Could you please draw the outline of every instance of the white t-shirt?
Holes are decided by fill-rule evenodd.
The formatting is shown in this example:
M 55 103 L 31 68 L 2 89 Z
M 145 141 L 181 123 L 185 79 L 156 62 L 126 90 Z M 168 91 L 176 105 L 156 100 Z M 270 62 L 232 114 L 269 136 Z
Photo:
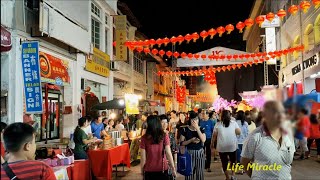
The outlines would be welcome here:
M 119 124 L 115 126 L 115 129 L 119 131 L 121 131 L 125 128 L 123 124 Z
M 84 131 L 87 135 L 92 134 L 91 125 L 87 126 L 84 130 Z
M 216 132 L 218 133 L 217 138 L 217 151 L 220 152 L 232 152 L 236 151 L 237 147 L 237 137 L 235 133 L 235 129 L 239 128 L 239 127 L 236 121 L 231 120 L 229 125 L 228 127 L 224 127 L 224 125 L 220 122 L 219 122 L 215 125 L 214 132 Z

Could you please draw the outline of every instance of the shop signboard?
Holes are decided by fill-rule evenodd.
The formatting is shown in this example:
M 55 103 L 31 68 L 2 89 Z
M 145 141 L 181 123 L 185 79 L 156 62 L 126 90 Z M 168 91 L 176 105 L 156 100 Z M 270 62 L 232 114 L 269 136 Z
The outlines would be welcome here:
M 269 28 L 276 27 L 280 27 L 280 21 L 281 23 L 279 16 L 275 15 L 275 17 L 270 23 L 270 21 L 266 19 L 266 15 L 263 15 L 264 19 L 264 21 L 261 25 L 261 28 Z
M 93 49 L 93 54 L 92 56 L 87 58 L 86 62 L 86 66 L 85 68 L 86 70 L 91 72 L 105 77 L 109 77 L 110 65 L 110 56 L 100 50 L 96 48 Z
M 139 99 L 138 95 L 132 94 L 125 94 L 125 101 L 126 113 L 129 114 L 139 114 L 139 107 L 138 109 L 139 103 Z
M 119 16 L 114 16 L 115 20 L 116 32 L 116 60 L 123 61 L 127 61 L 127 48 L 125 45 L 125 44 L 127 37 L 127 20 L 125 15 L 117 15 Z
M 11 33 L 2 26 L 1 27 L 1 52 L 3 52 L 10 51 L 12 47 L 11 37 Z
M 304 60 L 302 64 L 299 64 L 292 68 L 291 71 L 292 71 L 292 75 L 299 74 L 297 73 L 301 72 L 302 68 L 303 65 L 303 69 L 306 70 L 317 65 L 318 65 L 319 61 L 319 57 L 316 53 L 315 55 L 311 57 L 306 60 Z
M 40 52 L 39 56 L 40 60 L 41 78 L 42 76 L 41 81 L 44 82 L 54 84 L 60 86 L 70 85 L 70 79 L 68 71 L 69 67 L 68 62 L 52 55 L 42 52 Z
M 42 104 L 43 100 L 42 95 L 42 90 L 40 73 L 39 52 L 39 43 L 37 42 L 23 42 L 22 45 L 22 57 L 21 55 L 22 62 L 22 68 L 24 87 L 24 94 L 25 110 L 27 114 L 33 114 L 37 113 L 41 114 L 43 110 L 43 106 Z

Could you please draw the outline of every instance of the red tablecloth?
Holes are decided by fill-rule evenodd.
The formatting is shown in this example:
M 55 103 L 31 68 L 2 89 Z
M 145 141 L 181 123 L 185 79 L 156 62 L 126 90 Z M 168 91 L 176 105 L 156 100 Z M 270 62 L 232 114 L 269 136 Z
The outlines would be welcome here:
M 129 147 L 127 143 L 107 150 L 90 150 L 88 154 L 89 154 L 89 158 L 91 162 L 91 166 L 93 171 L 93 174 L 97 177 L 107 177 L 107 180 L 111 180 L 112 176 L 112 166 L 114 165 L 118 165 L 122 163 L 130 167 L 130 156 Z
M 67 168 L 67 172 L 68 174 L 69 180 L 91 180 L 90 169 L 90 164 L 89 160 L 76 160 L 73 165 L 72 165 Z

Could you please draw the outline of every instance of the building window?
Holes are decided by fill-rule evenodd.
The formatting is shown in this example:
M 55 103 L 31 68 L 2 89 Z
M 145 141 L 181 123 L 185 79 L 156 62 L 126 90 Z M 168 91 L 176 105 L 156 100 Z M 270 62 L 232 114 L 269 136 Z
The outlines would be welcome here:
M 107 15 L 105 15 L 105 24 L 108 25 L 109 16 Z
M 100 9 L 93 3 L 91 3 L 91 12 L 93 13 L 100 18 Z
M 135 53 L 134 56 L 133 61 L 134 59 L 134 70 L 139 73 L 143 74 L 143 63 L 141 55 L 139 53 Z
M 99 49 L 100 47 L 100 23 L 94 19 L 92 17 L 91 24 L 91 34 L 92 42 L 94 46 L 95 47 Z
M 105 29 L 105 53 L 109 54 L 108 53 L 108 29 Z

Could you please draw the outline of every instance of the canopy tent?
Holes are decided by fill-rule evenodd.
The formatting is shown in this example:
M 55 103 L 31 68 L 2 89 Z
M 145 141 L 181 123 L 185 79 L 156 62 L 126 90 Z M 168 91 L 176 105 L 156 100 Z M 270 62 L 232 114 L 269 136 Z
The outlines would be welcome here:
M 230 61 L 228 60 L 210 60 L 208 59 L 204 60 L 200 57 L 199 59 L 193 58 L 192 59 L 186 58 L 185 59 L 181 58 L 177 59 L 177 67 L 186 67 L 203 66 L 207 66 L 224 65 L 235 64 L 247 62 L 251 60 L 252 60 L 252 58 L 246 59 L 239 59 L 241 58 L 233 59 L 233 57 Z M 199 54 L 214 55 L 232 55 L 236 54 L 238 55 L 242 54 L 246 54 L 246 52 L 232 49 L 227 48 L 223 47 L 216 47 L 203 51 L 199 52 Z
M 311 103 L 315 102 L 320 103 L 320 93 L 309 93 L 311 94 L 302 95 L 298 95 L 294 97 L 287 99 L 284 103 L 284 104 L 286 107 L 290 107 L 294 105 L 297 105 L 299 107 L 303 107 L 307 106 L 307 103 Z

